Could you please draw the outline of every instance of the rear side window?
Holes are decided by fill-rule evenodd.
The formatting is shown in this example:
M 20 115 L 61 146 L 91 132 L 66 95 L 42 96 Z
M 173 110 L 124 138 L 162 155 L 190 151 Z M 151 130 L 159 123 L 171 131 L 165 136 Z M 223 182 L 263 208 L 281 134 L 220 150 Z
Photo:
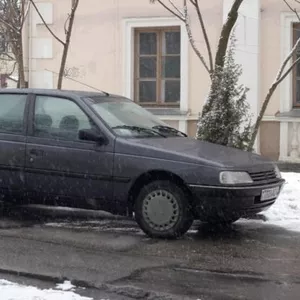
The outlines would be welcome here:
M 24 114 L 26 103 L 27 95 L 17 94 L 0 94 L 0 132 L 3 133 L 22 134 L 24 127 Z

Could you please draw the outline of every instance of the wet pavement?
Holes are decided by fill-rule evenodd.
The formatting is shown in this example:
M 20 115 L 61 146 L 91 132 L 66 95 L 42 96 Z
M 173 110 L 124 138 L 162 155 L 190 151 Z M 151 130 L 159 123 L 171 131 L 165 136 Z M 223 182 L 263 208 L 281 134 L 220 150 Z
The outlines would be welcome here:
M 97 300 L 102 298 L 109 299 L 212 299 L 216 300 L 239 299 L 299 299 L 300 289 L 300 232 L 292 232 L 279 227 L 267 225 L 259 220 L 243 220 L 230 227 L 210 227 L 204 224 L 196 224 L 186 236 L 177 240 L 161 240 L 151 239 L 144 235 L 133 221 L 121 218 L 111 218 L 107 215 L 101 217 L 96 215 L 86 217 L 71 215 L 67 212 L 56 215 L 52 214 L 46 216 L 36 212 L 3 218 L 0 222 L 0 278 L 10 277 L 38 281 L 38 285 L 70 279 L 76 285 L 86 287 L 80 292 L 90 296 Z

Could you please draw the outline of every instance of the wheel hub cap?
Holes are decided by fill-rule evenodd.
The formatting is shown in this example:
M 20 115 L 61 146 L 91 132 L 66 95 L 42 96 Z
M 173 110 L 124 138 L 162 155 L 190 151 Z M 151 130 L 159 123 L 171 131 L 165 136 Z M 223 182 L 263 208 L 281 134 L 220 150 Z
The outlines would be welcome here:
M 157 190 L 148 194 L 144 200 L 143 205 L 143 214 L 144 218 L 150 227 L 156 230 L 163 231 L 171 228 L 177 223 L 179 216 L 179 210 L 178 203 L 175 197 L 170 193 L 166 191 L 162 190 Z

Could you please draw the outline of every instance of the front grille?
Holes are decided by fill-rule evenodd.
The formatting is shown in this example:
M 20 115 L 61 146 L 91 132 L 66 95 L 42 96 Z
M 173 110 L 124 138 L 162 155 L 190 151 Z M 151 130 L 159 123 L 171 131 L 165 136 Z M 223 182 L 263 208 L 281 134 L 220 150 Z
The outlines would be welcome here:
M 257 172 L 251 172 L 249 173 L 254 183 L 255 182 L 273 182 L 277 180 L 276 174 L 274 169 L 269 171 Z

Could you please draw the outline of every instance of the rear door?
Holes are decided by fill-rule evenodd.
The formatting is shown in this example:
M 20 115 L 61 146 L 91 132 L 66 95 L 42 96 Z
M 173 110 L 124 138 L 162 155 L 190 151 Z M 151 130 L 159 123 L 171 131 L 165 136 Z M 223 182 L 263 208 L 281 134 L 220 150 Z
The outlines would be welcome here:
M 0 93 L 0 183 L 1 195 L 8 195 L 7 200 L 12 201 L 24 194 L 25 182 L 24 172 L 25 160 L 25 144 L 26 136 L 27 94 L 18 94 Z
M 30 116 L 33 121 L 29 128 L 28 135 L 26 153 L 26 179 L 30 190 L 33 195 L 36 195 L 39 202 L 78 207 L 84 207 L 87 203 L 96 208 L 103 209 L 109 209 L 112 193 L 113 157 L 114 140 L 110 140 L 107 145 L 100 145 L 94 142 L 83 141 L 79 140 L 78 133 L 80 129 L 88 129 L 101 130 L 95 123 L 85 110 L 83 103 L 70 98 L 66 98 L 43 95 L 37 95 L 32 104 Z

